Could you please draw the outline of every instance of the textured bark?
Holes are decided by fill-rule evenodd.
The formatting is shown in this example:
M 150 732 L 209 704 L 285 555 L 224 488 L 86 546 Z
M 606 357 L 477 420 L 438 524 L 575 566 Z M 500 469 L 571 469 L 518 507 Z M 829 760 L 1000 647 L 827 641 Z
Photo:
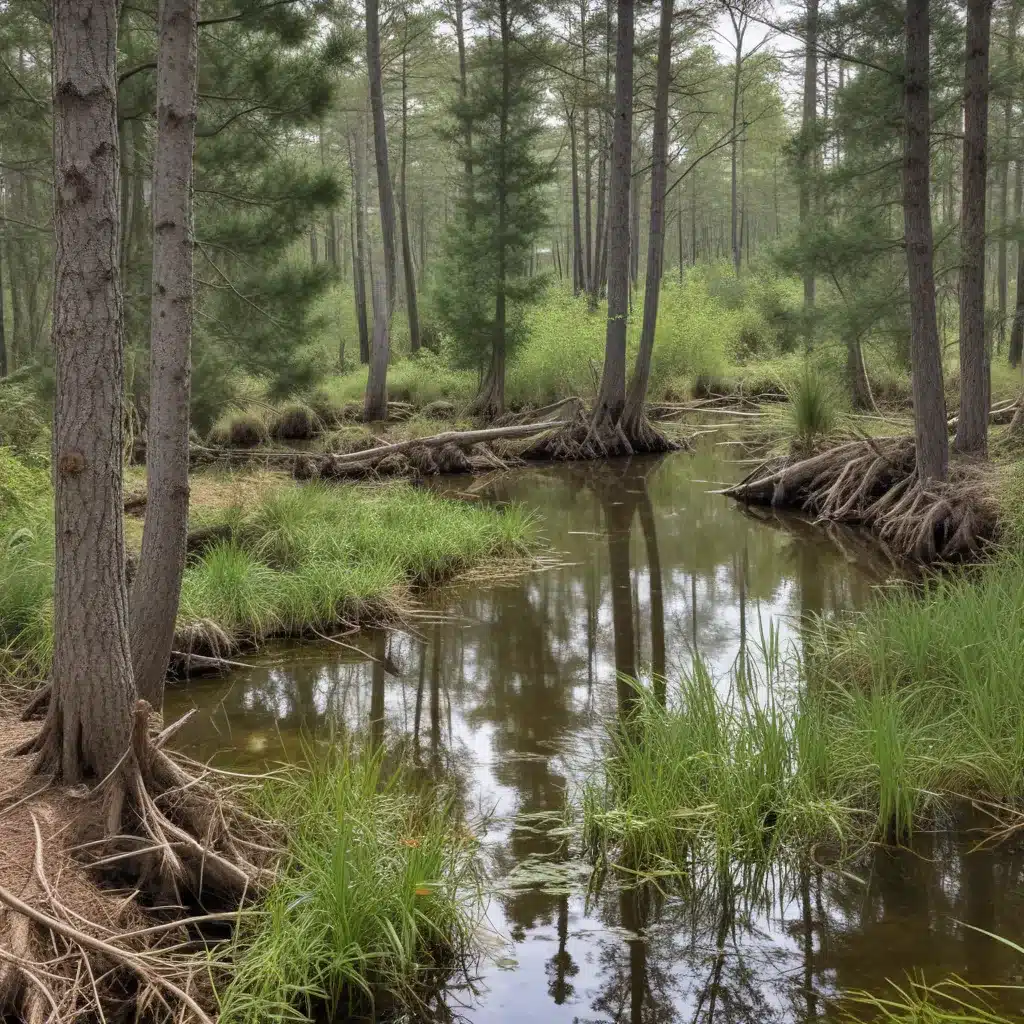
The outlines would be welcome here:
M 595 413 L 595 422 L 607 421 L 617 424 L 624 408 L 626 393 L 626 343 L 629 288 L 629 205 L 631 166 L 634 12 L 632 2 L 621 0 L 617 3 L 616 92 L 610 180 L 608 262 L 608 312 L 604 368 Z
M 812 217 L 812 178 L 816 162 L 815 158 L 817 145 L 816 134 L 817 88 L 818 0 L 807 0 L 802 122 L 799 149 L 800 176 L 799 181 L 799 216 L 801 232 L 805 233 L 809 230 Z M 809 313 L 814 308 L 816 283 L 813 269 L 806 269 L 803 276 L 804 310 Z
M 170 656 L 186 556 L 189 492 L 190 349 L 193 310 L 192 159 L 197 111 L 198 0 L 160 0 L 157 69 L 157 133 L 153 175 L 153 236 L 150 362 L 150 407 L 147 434 L 147 506 L 140 559 L 131 590 L 131 642 L 133 669 L 138 694 L 158 710 L 162 707 L 165 678 Z
M 389 313 L 386 294 L 386 285 L 379 276 L 372 284 L 374 322 L 371 343 L 367 388 L 365 393 L 364 408 L 364 417 L 365 421 L 385 420 L 387 416 L 387 396 L 386 381 L 390 342 L 389 329 Z
M 630 197 L 630 280 L 632 288 L 638 284 L 640 241 L 641 176 L 639 168 L 631 174 Z M 642 164 L 638 148 L 636 163 L 638 165 Z
M 378 188 L 379 210 L 383 245 L 387 308 L 389 317 L 394 308 L 397 284 L 397 261 L 395 233 L 395 205 L 390 173 L 383 90 L 379 30 L 379 0 L 366 0 L 367 69 L 368 68 Z
M 648 246 L 643 318 L 639 348 L 623 417 L 623 428 L 628 438 L 639 432 L 645 420 L 645 404 L 649 382 L 664 262 L 665 204 L 668 169 L 668 110 L 671 70 L 673 0 L 662 0 L 659 31 L 657 78 L 653 119 L 649 239 Z
M 930 32 L 928 0 L 906 0 L 906 23 L 904 197 L 904 213 L 911 320 L 911 358 L 917 468 L 921 480 L 946 480 L 948 473 L 948 445 L 940 347 L 936 320 L 930 190 L 929 36 Z
M 847 353 L 846 373 L 852 403 L 855 409 L 868 410 L 874 409 L 875 405 L 864 363 L 861 344 L 859 338 L 851 332 L 846 341 Z
M 596 270 L 596 259 L 593 238 L 592 203 L 592 164 L 590 114 L 590 103 L 585 93 L 584 98 L 582 131 L 583 137 L 584 206 L 585 213 L 584 226 L 585 280 L 589 283 L 593 281 Z M 581 75 L 584 90 L 589 90 L 587 71 L 588 42 L 586 33 L 589 4 L 588 0 L 580 0 L 579 5 L 580 27 Z
M 49 731 L 60 748 L 49 751 L 53 772 L 67 785 L 102 778 L 114 770 L 130 743 L 135 690 L 131 669 L 122 518 L 122 398 L 124 382 L 122 302 L 119 271 L 119 187 L 116 60 L 117 0 L 58 0 L 54 5 L 54 206 L 56 237 L 56 277 L 53 334 L 56 368 L 54 440 L 55 521 L 54 648 Z
M 578 162 L 575 123 L 575 113 L 566 111 L 570 138 L 571 189 L 573 250 L 573 287 L 575 296 L 587 288 L 581 228 Z
M 1008 353 L 1010 365 L 1015 368 L 1019 366 L 1024 352 L 1024 242 L 1017 240 L 1017 263 L 1015 308 Z M 1014 206 L 1019 223 L 1024 199 L 1024 163 L 1017 161 L 1015 169 Z
M 399 202 L 401 235 L 407 315 L 410 334 L 410 346 L 412 352 L 418 352 L 421 342 L 415 276 L 409 227 L 407 183 L 407 63 L 408 27 L 406 22 L 406 37 L 402 55 L 402 67 L 401 90 L 402 97 L 401 116 L 401 145 Z
M 349 137 L 349 158 L 352 180 L 354 216 L 353 237 L 353 280 L 359 335 L 360 362 L 366 365 L 369 361 L 369 335 L 366 287 L 366 267 L 367 245 L 366 230 L 364 149 L 362 137 L 353 133 Z
M 454 0 L 454 21 L 458 54 L 460 99 L 465 103 L 468 93 L 468 81 L 464 21 L 464 6 L 462 0 Z M 465 154 L 463 166 L 464 172 L 464 184 L 468 198 L 472 201 L 473 193 L 472 132 L 472 122 L 468 119 L 463 119 L 463 128 Z
M 731 254 L 736 275 L 740 273 L 741 254 L 739 235 L 738 210 L 738 147 L 739 111 L 743 54 L 743 46 L 746 24 L 744 15 L 740 14 L 737 18 L 734 14 L 733 21 L 736 38 L 734 60 L 731 126 L 732 137 L 730 149 L 730 183 Z
M 4 247 L 2 238 L 0 238 L 0 379 L 8 375 L 9 370 L 5 328 L 5 305 L 4 282 L 3 263 Z
M 968 0 L 964 98 L 964 132 L 962 177 L 960 299 L 960 380 L 961 398 L 955 445 L 961 453 L 984 457 L 987 451 L 987 435 L 991 384 L 990 361 L 984 323 L 985 279 L 985 220 L 989 75 L 989 47 L 992 0 Z
M 999 216 L 1000 232 L 997 261 L 998 344 L 997 351 L 1001 351 L 1006 332 L 1007 294 L 1008 290 L 1008 229 L 1010 174 L 1013 122 L 1013 104 L 1016 69 L 1016 38 L 1018 14 L 1017 6 L 1014 2 L 1009 5 L 1007 32 L 1007 61 L 1009 82 L 1005 85 L 1006 93 L 1004 100 L 1004 149 L 1000 161 L 1000 212 Z

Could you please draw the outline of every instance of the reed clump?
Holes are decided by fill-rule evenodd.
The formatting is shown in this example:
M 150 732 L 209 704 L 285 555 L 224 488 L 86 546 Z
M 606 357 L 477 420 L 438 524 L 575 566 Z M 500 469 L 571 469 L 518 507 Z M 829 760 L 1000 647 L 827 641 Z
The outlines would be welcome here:
M 472 948 L 482 906 L 477 875 L 477 841 L 460 817 L 456 801 L 437 791 L 416 790 L 405 769 L 385 775 L 383 754 L 358 753 L 342 742 L 313 753 L 305 764 L 265 783 L 256 800 L 260 812 L 286 826 L 287 850 L 276 881 L 261 902 L 260 913 L 242 920 L 234 942 L 230 982 L 222 994 L 220 1024 L 262 1024 L 266 1021 L 334 1020 L 379 1009 L 415 1011 L 442 984 Z

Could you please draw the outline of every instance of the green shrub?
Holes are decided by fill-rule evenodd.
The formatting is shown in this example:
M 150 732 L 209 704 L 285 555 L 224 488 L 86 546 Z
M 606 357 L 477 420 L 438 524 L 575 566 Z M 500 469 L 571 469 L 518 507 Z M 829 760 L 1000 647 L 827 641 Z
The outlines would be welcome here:
M 265 415 L 261 411 L 250 409 L 229 411 L 218 419 L 210 432 L 209 439 L 212 444 L 225 447 L 242 448 L 253 448 L 265 443 L 270 439 Z
M 300 402 L 291 402 L 276 410 L 270 424 L 269 432 L 274 439 L 285 441 L 310 440 L 322 431 L 324 424 L 312 407 Z
M 817 441 L 826 437 L 835 429 L 838 419 L 836 396 L 826 378 L 814 372 L 807 366 L 799 379 L 787 388 L 790 405 L 790 416 L 793 433 L 799 445 L 809 449 Z

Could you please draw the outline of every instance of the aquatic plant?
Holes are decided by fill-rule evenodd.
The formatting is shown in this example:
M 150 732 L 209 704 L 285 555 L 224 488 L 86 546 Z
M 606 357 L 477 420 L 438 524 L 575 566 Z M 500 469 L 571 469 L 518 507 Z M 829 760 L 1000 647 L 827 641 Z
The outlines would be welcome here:
M 798 446 L 807 449 L 833 432 L 838 419 L 837 399 L 830 383 L 825 376 L 814 372 L 809 366 L 805 366 L 800 376 L 786 388 L 789 404 L 791 429 Z
M 233 945 L 230 981 L 222 995 L 221 1024 L 261 1024 L 269 1020 L 333 1019 L 386 1002 L 392 1007 L 416 1008 L 425 991 L 441 984 L 472 945 L 480 909 L 475 860 L 476 840 L 461 819 L 454 801 L 435 791 L 415 791 L 404 767 L 385 778 L 382 754 L 357 753 L 345 743 L 331 743 L 311 753 L 307 764 L 266 782 L 257 798 L 260 812 L 285 825 L 287 851 L 279 876 L 261 903 L 261 914 L 243 919 Z

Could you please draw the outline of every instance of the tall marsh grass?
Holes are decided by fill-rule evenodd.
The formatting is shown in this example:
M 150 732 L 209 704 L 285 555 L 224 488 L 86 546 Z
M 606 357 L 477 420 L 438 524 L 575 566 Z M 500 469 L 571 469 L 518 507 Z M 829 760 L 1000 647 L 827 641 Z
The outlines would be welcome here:
M 287 836 L 286 859 L 258 914 L 244 919 L 235 940 L 230 982 L 222 996 L 221 1024 L 263 1024 L 267 1021 L 333 1020 L 378 1006 L 415 1009 L 425 990 L 439 985 L 471 946 L 480 911 L 475 838 L 462 821 L 456 805 L 437 792 L 417 792 L 402 770 L 385 778 L 382 755 L 356 754 L 346 744 L 332 745 L 311 757 L 308 765 L 266 782 L 258 799 L 261 812 L 284 825 Z
M 815 843 L 828 842 L 847 855 L 871 840 L 902 841 L 917 827 L 942 817 L 962 798 L 1009 804 L 1024 798 L 1024 602 L 1024 555 L 1009 552 L 995 563 L 886 593 L 861 613 L 816 626 L 799 655 L 794 649 L 785 658 L 772 638 L 729 679 L 713 680 L 699 660 L 679 682 L 664 708 L 642 688 L 629 718 L 611 732 L 609 757 L 583 793 L 583 838 L 593 857 L 634 871 L 683 874 L 693 856 L 706 862 L 749 861 L 766 863 L 806 852 Z

